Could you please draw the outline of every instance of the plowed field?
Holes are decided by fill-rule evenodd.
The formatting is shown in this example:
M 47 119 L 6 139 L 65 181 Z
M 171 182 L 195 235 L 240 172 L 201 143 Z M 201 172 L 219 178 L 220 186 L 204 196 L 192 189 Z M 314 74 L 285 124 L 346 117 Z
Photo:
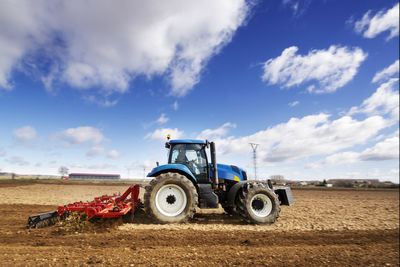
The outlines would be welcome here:
M 87 232 L 65 232 L 57 225 L 46 228 L 29 230 L 24 228 L 28 215 L 55 210 L 58 205 L 81 200 L 90 200 L 95 196 L 107 193 L 123 192 L 127 186 L 115 185 L 75 185 L 0 183 L 0 261 L 2 266 L 99 265 L 150 266 L 154 265 L 195 266 L 213 265 L 217 266 L 248 265 L 286 266 L 399 266 L 399 190 L 373 191 L 337 190 L 292 190 L 296 205 L 289 207 L 283 207 L 278 221 L 270 226 L 257 226 L 245 224 L 238 218 L 225 214 L 222 209 L 199 211 L 192 222 L 186 224 L 170 225 L 159 225 L 149 222 L 145 215 L 137 216 L 134 224 L 123 224 L 119 221 L 113 222 L 114 226 L 98 228 Z

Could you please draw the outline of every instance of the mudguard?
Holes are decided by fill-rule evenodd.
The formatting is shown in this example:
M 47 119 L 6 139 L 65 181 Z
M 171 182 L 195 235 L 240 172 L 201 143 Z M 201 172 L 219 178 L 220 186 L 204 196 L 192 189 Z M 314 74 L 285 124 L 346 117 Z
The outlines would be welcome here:
M 192 179 L 195 183 L 197 183 L 197 179 L 195 177 L 191 172 L 188 167 L 182 164 L 167 164 L 159 166 L 158 166 L 150 171 L 151 172 L 147 174 L 147 177 L 154 177 L 159 175 L 160 173 L 165 172 L 171 171 L 172 172 L 177 172 L 182 173 L 187 176 L 187 177 Z

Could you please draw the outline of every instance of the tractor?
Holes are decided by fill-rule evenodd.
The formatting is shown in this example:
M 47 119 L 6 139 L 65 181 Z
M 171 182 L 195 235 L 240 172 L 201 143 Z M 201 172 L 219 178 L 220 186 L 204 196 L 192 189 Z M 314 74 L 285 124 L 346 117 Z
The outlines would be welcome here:
M 158 223 L 181 223 L 193 218 L 197 207 L 201 209 L 210 209 L 219 208 L 219 203 L 227 213 L 242 216 L 246 221 L 256 224 L 271 224 L 279 217 L 280 205 L 293 205 L 293 199 L 290 187 L 273 187 L 271 180 L 248 180 L 246 172 L 242 169 L 233 165 L 217 164 L 215 143 L 205 140 L 170 140 L 169 135 L 165 146 L 169 151 L 167 164 L 155 167 L 147 176 L 153 178 L 149 185 L 145 187 L 144 202 L 145 211 Z M 207 155 L 208 148 L 211 161 L 209 162 Z

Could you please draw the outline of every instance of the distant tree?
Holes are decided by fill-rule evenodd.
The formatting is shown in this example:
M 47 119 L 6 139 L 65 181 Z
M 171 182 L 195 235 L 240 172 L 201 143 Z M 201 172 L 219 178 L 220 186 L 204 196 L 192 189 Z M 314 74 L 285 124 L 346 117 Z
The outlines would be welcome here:
M 67 167 L 63 166 L 61 166 L 58 170 L 58 172 L 62 175 L 60 176 L 64 176 L 68 175 L 69 171 L 69 169 Z
M 326 186 L 327 182 L 325 179 L 323 181 L 318 183 L 317 186 Z

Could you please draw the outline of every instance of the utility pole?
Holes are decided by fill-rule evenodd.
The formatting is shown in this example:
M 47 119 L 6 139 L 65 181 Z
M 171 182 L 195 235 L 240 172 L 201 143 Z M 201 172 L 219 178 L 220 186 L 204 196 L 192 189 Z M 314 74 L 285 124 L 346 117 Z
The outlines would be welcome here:
M 257 156 L 256 151 L 259 145 L 260 144 L 253 143 L 249 143 L 251 146 L 253 150 L 253 156 L 254 172 L 254 178 L 256 181 L 257 177 Z

